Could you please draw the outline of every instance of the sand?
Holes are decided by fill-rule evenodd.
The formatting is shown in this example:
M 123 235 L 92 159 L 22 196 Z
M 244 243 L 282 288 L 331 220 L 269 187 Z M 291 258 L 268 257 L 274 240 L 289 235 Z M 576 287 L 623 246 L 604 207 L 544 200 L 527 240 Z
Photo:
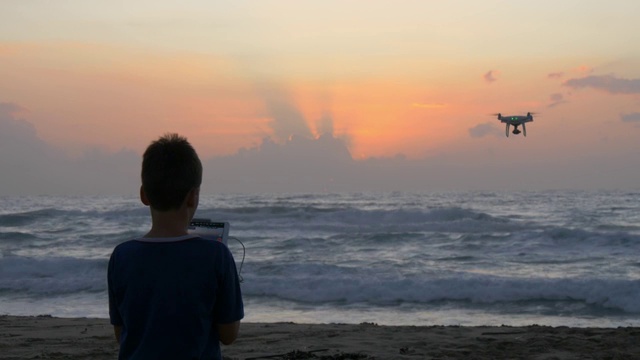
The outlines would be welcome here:
M 545 359 L 640 359 L 640 328 L 581 328 L 534 326 L 520 327 L 400 326 L 383 326 L 367 323 L 357 325 L 329 324 L 258 323 L 242 323 L 239 339 L 232 345 L 223 347 L 224 359 L 334 359 Z M 0 359 L 116 359 L 118 347 L 114 339 L 112 327 L 106 319 L 37 317 L 0 316 Z

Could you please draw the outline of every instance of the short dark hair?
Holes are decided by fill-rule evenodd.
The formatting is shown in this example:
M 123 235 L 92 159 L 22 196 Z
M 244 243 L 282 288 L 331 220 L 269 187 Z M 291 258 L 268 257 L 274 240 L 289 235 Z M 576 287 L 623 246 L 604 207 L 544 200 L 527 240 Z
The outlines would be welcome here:
M 179 208 L 190 191 L 200 186 L 202 181 L 202 164 L 196 152 L 186 138 L 174 133 L 169 133 L 152 142 L 147 148 L 143 156 L 141 176 L 143 189 L 152 208 L 161 211 L 175 210 Z

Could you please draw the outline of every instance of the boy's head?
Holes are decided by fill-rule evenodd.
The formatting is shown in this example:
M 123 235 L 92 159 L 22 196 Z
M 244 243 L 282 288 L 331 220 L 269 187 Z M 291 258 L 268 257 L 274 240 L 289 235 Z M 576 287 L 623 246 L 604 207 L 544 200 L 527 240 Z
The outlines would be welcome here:
M 176 210 L 182 205 L 187 195 L 190 191 L 200 187 L 202 180 L 202 167 L 199 157 L 187 139 L 176 134 L 166 134 L 149 145 L 143 156 L 141 176 L 142 180 L 142 188 L 151 207 L 156 210 L 161 211 Z

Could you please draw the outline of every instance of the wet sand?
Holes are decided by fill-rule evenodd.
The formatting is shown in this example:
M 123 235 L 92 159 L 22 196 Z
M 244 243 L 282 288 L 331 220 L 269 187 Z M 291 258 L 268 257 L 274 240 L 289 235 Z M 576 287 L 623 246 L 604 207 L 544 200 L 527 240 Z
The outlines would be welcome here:
M 225 359 L 249 360 L 266 359 L 499 359 L 567 360 L 572 359 L 640 359 L 640 328 L 581 328 L 534 326 L 518 327 L 406 326 L 381 326 L 369 323 L 356 325 L 334 324 L 254 323 L 242 323 L 239 338 L 233 345 L 222 347 Z M 107 319 L 4 316 L 0 316 L 0 359 L 117 359 L 118 347 L 113 335 L 113 329 Z

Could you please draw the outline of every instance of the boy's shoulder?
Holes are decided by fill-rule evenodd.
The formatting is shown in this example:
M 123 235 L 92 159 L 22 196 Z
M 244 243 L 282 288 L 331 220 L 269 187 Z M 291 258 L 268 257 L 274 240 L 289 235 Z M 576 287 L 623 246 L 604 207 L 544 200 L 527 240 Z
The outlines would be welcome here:
M 195 235 L 187 235 L 173 238 L 145 238 L 143 237 L 127 240 L 119 244 L 114 248 L 114 252 L 126 251 L 143 248 L 151 248 L 156 247 L 153 245 L 167 245 L 172 247 L 181 248 L 181 247 L 202 249 L 204 251 L 209 250 L 226 252 L 228 250 L 225 244 L 214 240 L 208 239 Z

